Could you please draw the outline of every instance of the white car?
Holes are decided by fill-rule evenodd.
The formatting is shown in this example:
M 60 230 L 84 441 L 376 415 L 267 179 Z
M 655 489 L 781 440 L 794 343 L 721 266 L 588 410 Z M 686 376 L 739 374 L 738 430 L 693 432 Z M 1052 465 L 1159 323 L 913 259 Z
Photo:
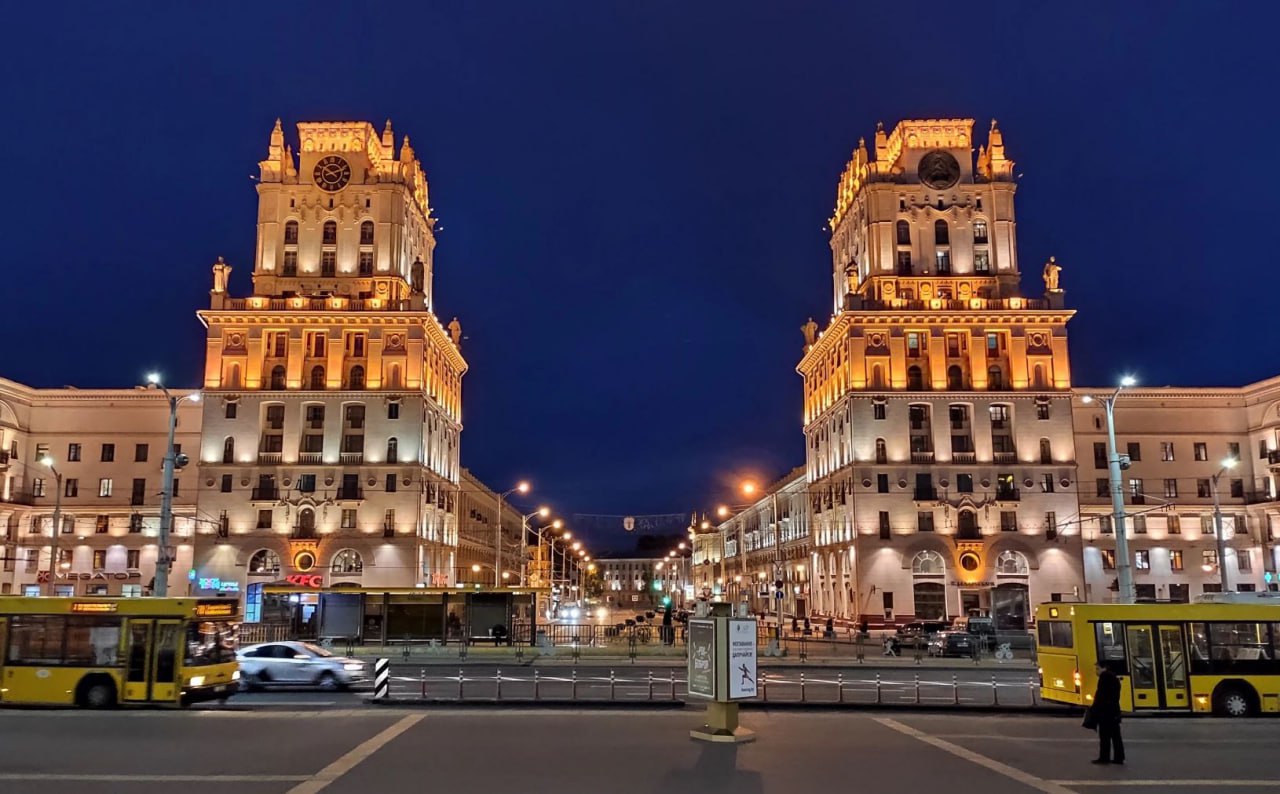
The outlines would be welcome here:
M 243 688 L 250 690 L 267 685 L 315 686 L 328 690 L 342 689 L 366 680 L 366 664 L 357 659 L 335 656 L 326 649 L 310 643 L 293 641 L 252 645 L 240 649 L 237 654 Z

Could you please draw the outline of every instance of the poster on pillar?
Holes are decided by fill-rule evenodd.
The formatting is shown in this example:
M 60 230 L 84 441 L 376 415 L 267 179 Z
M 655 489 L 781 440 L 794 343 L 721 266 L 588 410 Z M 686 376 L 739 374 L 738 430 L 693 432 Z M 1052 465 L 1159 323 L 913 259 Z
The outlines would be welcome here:
M 728 624 L 728 694 L 730 700 L 755 698 L 757 694 L 757 626 L 755 619 L 729 619 Z

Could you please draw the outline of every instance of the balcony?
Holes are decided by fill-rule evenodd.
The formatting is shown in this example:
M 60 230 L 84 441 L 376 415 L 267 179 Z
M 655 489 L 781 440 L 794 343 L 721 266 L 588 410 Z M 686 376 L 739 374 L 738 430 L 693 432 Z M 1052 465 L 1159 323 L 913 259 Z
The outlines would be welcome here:
M 339 458 L 341 464 L 346 465 L 355 465 L 362 464 L 364 460 L 363 452 L 341 452 Z
M 394 538 L 396 534 L 395 527 L 393 524 L 388 523 L 384 523 L 383 528 L 383 538 Z
M 997 464 L 1011 464 L 1017 462 L 1017 452 L 993 452 L 993 462 Z
M 911 462 L 914 464 L 930 464 L 934 462 L 935 454 L 933 451 L 911 451 Z
M 278 486 L 271 486 L 269 487 L 256 487 L 252 489 L 251 501 L 278 501 L 280 497 L 280 492 Z
M 914 499 L 917 501 L 933 501 L 937 500 L 937 489 L 933 487 L 923 487 L 917 486 L 914 490 Z
M 304 465 L 315 465 L 323 463 L 323 453 L 319 452 L 300 452 L 298 463 Z
M 305 539 L 317 539 L 317 533 L 314 526 L 309 526 L 295 525 L 290 532 L 290 539 L 298 540 Z
M 357 486 L 343 486 L 338 489 L 336 499 L 340 501 L 349 501 L 364 500 L 363 489 Z
M 258 465 L 279 465 L 282 461 L 282 452 L 258 452 Z
M 1014 488 L 997 488 L 996 493 L 996 501 L 1020 501 L 1020 489 Z
M 956 464 L 972 464 L 976 463 L 976 452 L 952 452 L 952 462 Z

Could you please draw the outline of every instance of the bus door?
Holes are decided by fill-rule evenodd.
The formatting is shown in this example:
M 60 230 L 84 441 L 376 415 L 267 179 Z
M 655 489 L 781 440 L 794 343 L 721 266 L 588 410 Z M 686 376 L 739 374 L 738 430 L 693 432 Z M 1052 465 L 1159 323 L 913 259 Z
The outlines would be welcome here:
M 176 702 L 178 698 L 178 672 L 177 655 L 180 651 L 182 620 L 132 619 L 129 623 L 129 637 L 124 700 L 128 702 Z
M 128 638 L 126 670 L 123 700 L 127 702 L 144 702 L 151 699 L 151 675 L 154 640 L 154 620 L 144 619 L 130 619 L 128 625 Z
M 179 662 L 183 653 L 182 644 L 184 640 L 182 620 L 156 620 L 154 652 L 151 668 L 152 699 L 161 702 L 177 702 L 181 683 L 178 673 Z
M 1134 710 L 1170 708 L 1185 709 L 1189 704 L 1185 644 L 1181 627 L 1176 625 L 1127 624 L 1126 629 L 1126 642 Z

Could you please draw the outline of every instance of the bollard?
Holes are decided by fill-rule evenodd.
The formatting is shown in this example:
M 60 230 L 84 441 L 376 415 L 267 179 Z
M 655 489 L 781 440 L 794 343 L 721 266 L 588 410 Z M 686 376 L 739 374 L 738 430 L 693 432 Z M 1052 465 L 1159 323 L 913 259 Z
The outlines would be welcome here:
M 495 700 L 501 701 L 502 697 L 502 676 L 500 668 L 497 668 L 495 672 Z
M 803 670 L 800 673 L 800 702 L 806 702 L 805 675 Z
M 577 689 L 577 673 L 575 667 L 571 672 L 571 700 L 576 701 Z
M 960 702 L 958 690 L 958 679 L 957 675 L 953 674 L 953 704 L 958 706 Z
M 921 702 L 920 685 L 920 678 L 918 673 L 914 675 L 915 695 L 915 704 L 919 706 Z
M 807 662 L 807 640 L 803 636 L 800 640 L 800 662 Z
M 837 680 L 838 694 L 837 703 L 844 703 L 843 686 L 843 672 L 837 672 Z
M 767 702 L 767 681 L 768 675 L 767 671 L 761 671 L 759 674 L 759 686 L 761 697 L 764 702 Z
M 914 655 L 915 664 L 920 666 L 922 659 L 922 650 L 918 642 L 915 646 Z
M 609 700 L 612 701 L 615 699 L 615 671 L 611 669 L 609 673 Z
M 467 655 L 467 644 L 465 640 L 461 640 L 459 643 L 459 651 L 458 655 L 460 660 L 466 659 Z
M 524 657 L 524 650 L 523 645 L 517 645 L 515 655 L 517 664 L 522 664 Z
M 859 633 L 856 643 L 856 658 L 859 664 L 863 664 L 865 655 L 864 642 L 863 637 Z
M 464 699 L 464 671 L 459 667 L 458 678 L 458 700 L 460 701 Z
M 648 690 L 647 699 L 652 702 L 653 698 L 653 675 L 652 670 L 648 670 L 647 681 Z
M 375 678 L 374 693 L 374 699 L 379 700 L 386 699 L 389 695 L 390 680 L 389 679 L 389 666 L 390 660 L 387 658 L 376 658 L 374 666 L 374 674 Z
M 420 697 L 425 699 L 427 695 L 427 689 L 425 673 L 425 668 L 420 668 Z
M 671 701 L 676 699 L 675 688 L 675 679 L 674 670 L 671 670 L 669 674 L 669 692 Z
M 539 684 L 540 679 L 538 670 L 535 668 L 533 672 L 533 698 L 536 702 L 540 699 Z
M 876 704 L 880 705 L 882 701 L 881 680 L 881 674 L 877 672 L 875 682 Z
M 1037 705 L 1038 688 L 1036 678 L 1033 676 L 1029 676 L 1028 683 L 1030 695 L 1030 702 L 1033 707 Z
M 999 705 L 998 688 L 996 678 L 993 674 L 991 681 L 992 685 L 993 705 Z

